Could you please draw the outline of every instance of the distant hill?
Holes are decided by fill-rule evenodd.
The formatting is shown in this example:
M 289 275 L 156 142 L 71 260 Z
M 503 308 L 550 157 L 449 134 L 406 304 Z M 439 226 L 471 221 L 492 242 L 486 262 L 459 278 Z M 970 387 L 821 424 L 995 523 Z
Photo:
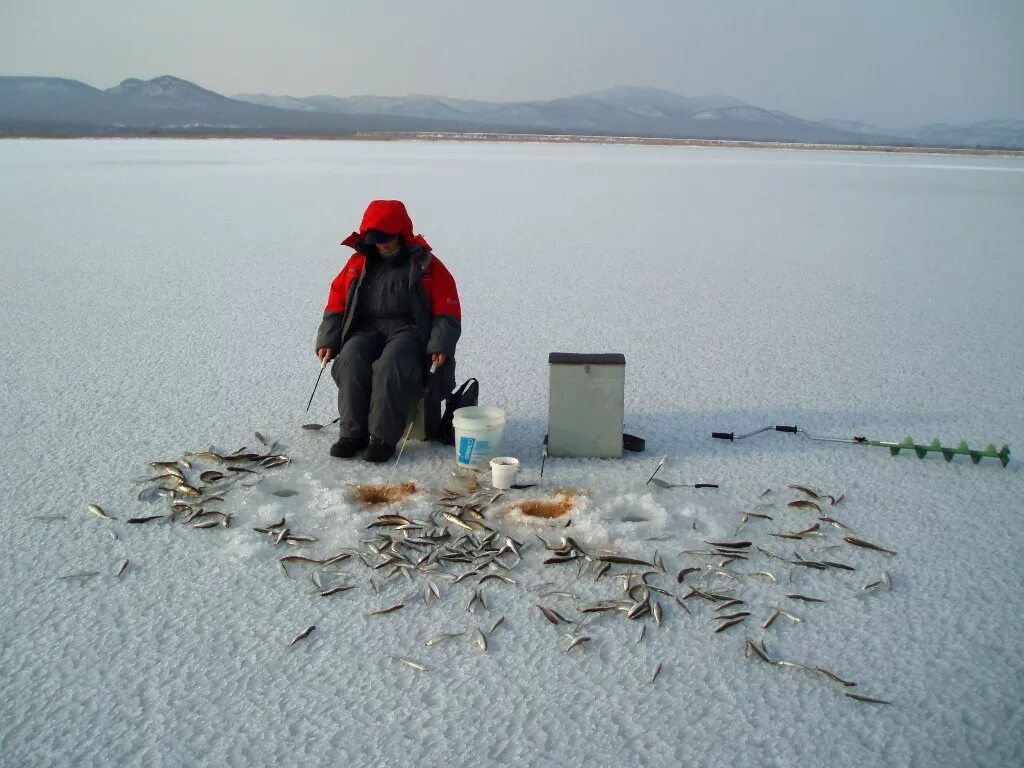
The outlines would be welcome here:
M 728 96 L 686 97 L 660 89 L 620 86 L 602 91 L 546 101 L 503 102 L 472 101 L 425 95 L 398 97 L 358 96 L 349 97 L 319 96 L 302 97 L 237 94 L 235 98 L 253 103 L 307 111 L 355 115 L 382 114 L 430 119 L 466 120 L 476 123 L 513 125 L 525 132 L 576 132 L 601 135 L 619 134 L 673 138 L 724 139 L 750 140 L 1006 149 L 1024 149 L 1024 121 L 988 121 L 965 126 L 929 126 L 907 131 L 893 130 L 856 121 L 830 120 L 808 121 L 786 113 L 753 106 Z
M 759 109 L 727 96 L 692 98 L 653 88 L 620 86 L 599 92 L 544 101 L 488 102 L 419 95 L 395 98 L 371 96 L 337 97 L 322 95 L 302 98 L 270 96 L 262 94 L 238 94 L 237 99 L 258 104 L 306 111 L 351 115 L 386 115 L 435 120 L 456 120 L 479 127 L 502 125 L 527 133 L 568 133 L 654 137 L 839 143 L 864 143 L 865 135 L 805 120 L 783 113 Z M 879 143 L 890 143 L 893 137 L 881 133 L 873 138 Z
M 892 131 L 852 121 L 825 120 L 814 121 L 744 103 L 729 96 L 688 97 L 655 88 L 620 86 L 592 93 L 543 101 L 493 102 L 420 95 L 395 98 L 372 96 L 337 97 L 328 95 L 301 97 L 243 94 L 230 98 L 176 77 L 164 76 L 149 80 L 129 79 L 105 91 L 74 80 L 43 77 L 0 77 L 0 135 L 99 135 L 349 136 L 358 133 L 436 132 L 564 134 L 816 143 L 1024 149 L 1024 121 L 989 121 L 968 126 L 929 125 L 912 131 Z
M 37 77 L 0 77 L 0 134 L 73 135 L 136 135 L 140 133 L 186 135 L 206 135 L 212 133 L 231 135 L 315 135 L 344 136 L 366 131 L 457 130 L 457 124 L 383 115 L 346 115 L 298 111 L 258 105 L 226 97 L 175 77 L 163 76 L 146 81 L 129 79 L 110 89 L 100 90 L 73 80 Z

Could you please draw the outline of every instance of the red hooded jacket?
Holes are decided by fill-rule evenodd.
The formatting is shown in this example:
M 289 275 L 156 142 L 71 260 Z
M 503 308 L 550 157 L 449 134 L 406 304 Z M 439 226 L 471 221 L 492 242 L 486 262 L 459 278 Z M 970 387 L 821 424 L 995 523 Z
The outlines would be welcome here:
M 433 318 L 433 329 L 425 329 L 428 352 L 441 351 L 451 354 L 461 325 L 461 307 L 454 279 L 440 260 L 432 254 L 429 244 L 421 235 L 414 234 L 412 222 L 403 203 L 397 200 L 375 200 L 370 203 L 364 214 L 358 231 L 352 233 L 340 244 L 357 249 L 332 283 L 317 344 L 339 349 L 347 331 L 349 303 L 353 301 L 361 279 L 365 272 L 366 258 L 365 251 L 372 247 L 362 242 L 367 230 L 374 229 L 389 233 L 400 234 L 410 252 L 414 276 L 418 278 L 427 299 L 427 310 Z M 451 321 L 440 327 L 436 321 L 440 315 Z

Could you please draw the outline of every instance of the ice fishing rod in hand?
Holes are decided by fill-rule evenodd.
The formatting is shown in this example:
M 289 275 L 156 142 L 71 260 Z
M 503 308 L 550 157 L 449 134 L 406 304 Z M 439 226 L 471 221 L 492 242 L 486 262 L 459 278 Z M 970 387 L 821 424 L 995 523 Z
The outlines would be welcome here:
M 321 358 L 320 370 L 308 402 L 306 410 L 308 412 L 320 380 L 325 369 L 330 359 L 330 353 L 326 352 Z
M 903 450 L 912 450 L 921 460 L 930 452 L 941 453 L 946 462 L 950 462 L 954 455 L 968 455 L 974 464 L 978 464 L 983 457 L 998 459 L 1004 468 L 1008 465 L 1010 453 L 1010 447 L 1004 443 L 998 451 L 993 443 L 989 443 L 984 449 L 971 449 L 965 441 L 961 441 L 956 447 L 943 446 L 937 438 L 929 444 L 917 444 L 911 436 L 906 437 L 904 441 L 900 442 L 877 440 L 859 436 L 848 438 L 814 435 L 795 425 L 769 425 L 747 433 L 738 435 L 731 432 L 712 432 L 712 438 L 734 441 L 750 437 L 768 431 L 773 431 L 796 434 L 811 440 L 873 446 L 888 448 L 892 456 L 896 456 Z

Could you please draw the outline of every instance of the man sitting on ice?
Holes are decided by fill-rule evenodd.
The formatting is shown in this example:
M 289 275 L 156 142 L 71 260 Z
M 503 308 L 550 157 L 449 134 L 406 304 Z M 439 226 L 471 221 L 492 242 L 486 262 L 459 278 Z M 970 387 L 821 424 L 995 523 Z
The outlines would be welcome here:
M 447 393 L 455 387 L 454 351 L 461 332 L 461 309 L 455 281 L 422 236 L 414 235 L 412 222 L 402 201 L 377 199 L 368 205 L 359 228 L 341 243 L 356 250 L 333 282 L 316 341 L 316 353 L 321 362 L 333 360 L 332 375 L 338 386 L 340 437 L 330 450 L 332 457 L 351 458 L 361 450 L 366 461 L 383 462 L 390 459 L 406 428 L 411 405 L 423 389 L 426 372 L 431 365 L 437 366 L 435 391 Z

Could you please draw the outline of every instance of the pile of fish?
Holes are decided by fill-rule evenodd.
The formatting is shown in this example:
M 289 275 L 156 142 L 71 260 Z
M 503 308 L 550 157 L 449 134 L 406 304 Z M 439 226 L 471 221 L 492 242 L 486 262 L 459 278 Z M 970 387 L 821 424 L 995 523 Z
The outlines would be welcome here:
M 217 508 L 225 500 L 224 496 L 235 484 L 252 485 L 260 480 L 265 470 L 289 464 L 291 460 L 287 455 L 276 451 L 277 443 L 269 443 L 261 433 L 255 432 L 257 439 L 267 448 L 266 452 L 249 452 L 243 447 L 231 453 L 217 453 L 212 447 L 206 451 L 186 452 L 181 459 L 153 461 L 148 465 L 154 474 L 136 479 L 134 483 L 144 485 L 137 495 L 139 502 L 154 502 L 164 499 L 168 505 L 166 513 L 151 514 L 128 517 L 125 522 L 129 524 L 143 524 L 161 520 L 172 522 L 179 521 L 196 529 L 226 528 L 230 526 L 232 515 Z M 95 504 L 89 504 L 88 511 L 102 519 L 114 521 L 120 519 Z M 123 573 L 129 562 L 125 561 L 117 575 Z M 118 535 L 111 529 L 108 534 L 116 540 Z
M 650 556 L 598 548 L 565 533 L 572 521 L 547 520 L 547 531 L 562 532 L 557 541 L 512 530 L 514 517 L 492 514 L 503 493 L 480 488 L 472 476 L 456 475 L 420 514 L 385 511 L 370 522 L 359 544 L 323 556 L 284 554 L 277 562 L 284 575 L 293 577 L 295 568 L 308 568 L 315 595 L 327 600 L 361 587 L 383 596 L 404 584 L 403 595 L 385 601 L 367 616 L 383 616 L 401 611 L 413 599 L 429 604 L 452 600 L 462 590 L 467 614 L 487 609 L 495 590 L 529 590 L 537 618 L 565 632 L 564 652 L 582 649 L 594 641 L 603 623 L 616 619 L 636 624 L 636 642 L 642 642 L 650 628 L 663 628 L 676 610 L 704 623 L 711 633 L 726 637 L 751 626 L 742 643 L 745 655 L 778 668 L 810 673 L 841 687 L 846 697 L 866 703 L 890 704 L 885 700 L 847 690 L 858 684 L 822 666 L 783 658 L 769 648 L 768 636 L 781 618 L 790 625 L 804 625 L 809 617 L 797 614 L 835 599 L 837 579 L 841 595 L 858 600 L 894 588 L 886 570 L 864 581 L 857 566 L 844 561 L 843 551 L 871 552 L 874 557 L 895 556 L 896 552 L 861 538 L 830 511 L 844 499 L 804 485 L 790 485 L 785 493 L 799 498 L 772 503 L 767 489 L 750 509 L 741 512 L 734 539 L 703 539 L 704 547 L 680 550 L 672 567 L 656 550 Z M 169 513 L 128 519 L 129 523 L 179 519 L 195 528 L 228 527 L 232 516 L 211 507 L 243 476 L 255 479 L 261 471 L 290 462 L 270 444 L 266 453 L 190 453 L 180 460 L 151 463 L 157 475 L 145 478 L 139 500 L 167 499 Z M 284 519 L 252 527 L 271 546 L 311 546 L 318 539 L 299 533 Z M 424 638 L 426 648 L 462 637 L 483 653 L 490 649 L 489 637 L 506 621 L 502 615 L 486 629 L 481 626 Z M 427 665 L 405 655 L 394 660 L 420 672 L 428 671 Z M 289 642 L 291 646 L 309 637 L 316 627 L 311 625 Z M 526 586 L 539 573 L 554 580 Z M 657 663 L 648 682 L 656 681 L 664 665 Z M 819 579 L 831 598 L 815 595 Z M 222 469 L 202 469 L 197 462 L 215 464 Z M 110 517 L 93 505 L 95 514 Z
M 279 559 L 282 568 L 295 564 L 326 567 L 346 563 L 347 570 L 314 570 L 309 577 L 323 598 L 367 584 L 380 594 L 391 580 L 419 586 L 425 603 L 450 599 L 459 588 L 469 597 L 464 609 L 471 614 L 487 605 L 486 589 L 527 589 L 537 594 L 537 618 L 565 630 L 565 652 L 584 646 L 595 638 L 599 618 L 616 616 L 637 624 L 637 642 L 642 642 L 650 626 L 661 628 L 672 609 L 703 617 L 715 635 L 760 622 L 760 638 L 745 637 L 745 654 L 783 669 L 807 671 L 841 686 L 846 697 L 866 703 L 889 704 L 886 700 L 848 691 L 857 684 L 821 666 L 778 658 L 768 650 L 766 635 L 780 617 L 795 625 L 806 623 L 794 606 L 829 602 L 794 586 L 804 574 L 828 572 L 856 579 L 857 567 L 822 554 L 846 547 L 892 555 L 896 553 L 857 537 L 839 520 L 824 513 L 823 505 L 833 506 L 842 499 L 818 493 L 808 486 L 791 486 L 801 497 L 768 514 L 774 504 L 760 503 L 742 515 L 738 531 L 757 520 L 766 528 L 747 540 L 707 540 L 705 548 L 683 550 L 678 554 L 687 564 L 676 572 L 656 551 L 649 558 L 592 548 L 565 534 L 554 543 L 536 534 L 539 546 L 517 539 L 488 514 L 502 493 L 446 490 L 423 518 L 393 513 L 381 514 L 366 527 L 372 534 L 355 547 L 319 560 L 290 556 Z M 482 652 L 489 650 L 488 637 L 506 621 L 502 615 L 487 631 L 480 627 L 426 637 L 427 648 L 463 636 Z M 892 588 L 892 580 L 885 572 L 865 585 L 851 584 L 846 593 L 852 600 Z M 592 590 L 594 584 L 614 585 L 607 596 L 586 602 L 577 593 L 584 579 Z M 768 524 L 813 512 L 816 521 L 795 531 L 793 526 L 768 530 Z M 415 586 L 406 596 L 367 615 L 374 616 L 398 612 L 417 596 Z M 539 567 L 560 580 L 525 586 L 519 572 L 535 573 Z M 800 542 L 787 554 L 767 546 L 771 538 Z M 418 671 L 428 671 L 427 665 L 405 655 L 394 659 Z M 829 538 L 822 524 L 846 534 Z M 659 662 L 649 678 L 653 684 L 663 668 Z M 523 552 L 532 549 L 541 554 L 524 559 Z M 753 581 L 760 585 L 756 591 L 744 588 Z M 764 598 L 767 586 L 777 594 Z

